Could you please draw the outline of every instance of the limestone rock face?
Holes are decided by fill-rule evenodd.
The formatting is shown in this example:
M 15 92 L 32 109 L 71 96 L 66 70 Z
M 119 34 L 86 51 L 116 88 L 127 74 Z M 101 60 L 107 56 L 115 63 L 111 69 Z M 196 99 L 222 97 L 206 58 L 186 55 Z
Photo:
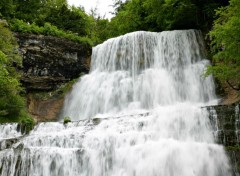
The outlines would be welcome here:
M 26 87 L 27 91 L 38 90 L 45 91 L 52 90 L 57 88 L 59 84 L 64 83 L 74 78 L 79 77 L 80 73 L 87 73 L 89 70 L 91 51 L 91 46 L 83 45 L 61 38 L 49 36 L 36 35 L 24 34 L 15 34 L 18 40 L 20 52 L 23 57 L 23 76 L 22 81 L 24 86 Z
M 28 110 L 30 114 L 34 117 L 36 121 L 52 121 L 57 120 L 59 114 L 60 114 L 63 105 L 64 95 L 49 96 L 45 99 L 37 98 L 33 95 L 36 93 L 41 95 L 50 94 L 59 90 L 65 85 L 69 84 L 69 81 L 78 77 L 83 74 L 88 73 L 90 66 L 90 60 L 92 47 L 88 45 L 84 44 L 79 44 L 66 39 L 56 37 L 39 35 L 21 34 L 15 34 L 18 41 L 20 54 L 22 55 L 23 59 L 23 68 L 20 70 L 23 72 L 21 81 L 27 92 L 28 106 Z

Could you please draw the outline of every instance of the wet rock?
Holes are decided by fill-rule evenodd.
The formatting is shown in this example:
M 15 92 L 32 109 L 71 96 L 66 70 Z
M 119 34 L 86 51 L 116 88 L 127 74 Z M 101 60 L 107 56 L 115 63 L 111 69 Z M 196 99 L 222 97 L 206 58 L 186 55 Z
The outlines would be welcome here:
M 21 137 L 16 137 L 16 138 L 2 139 L 0 141 L 0 151 L 3 150 L 8 149 L 13 147 L 13 145 L 17 143 Z
M 215 138 L 216 142 L 225 146 L 227 155 L 228 155 L 229 161 L 231 162 L 232 168 L 233 176 L 239 176 L 240 170 L 240 114 L 239 112 L 240 104 L 238 103 L 234 104 L 228 105 L 222 105 L 206 107 L 209 112 L 210 116 L 209 116 L 211 123 L 212 126 L 214 130 Z
M 240 176 L 240 150 L 239 150 L 240 148 L 238 147 L 226 147 L 226 152 L 229 158 L 229 160 L 232 166 L 232 171 L 233 169 L 232 174 L 234 176 Z

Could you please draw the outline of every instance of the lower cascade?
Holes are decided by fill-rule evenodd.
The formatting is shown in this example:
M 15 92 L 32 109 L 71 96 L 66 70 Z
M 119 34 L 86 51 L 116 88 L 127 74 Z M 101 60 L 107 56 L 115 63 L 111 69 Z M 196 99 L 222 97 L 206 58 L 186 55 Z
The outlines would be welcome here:
M 222 146 L 215 144 L 213 129 L 209 120 L 209 113 L 206 109 L 201 107 L 217 103 L 214 84 L 212 77 L 204 78 L 203 74 L 204 70 L 209 63 L 206 59 L 203 41 L 200 32 L 195 30 L 184 30 L 158 33 L 148 32 L 135 32 L 111 39 L 93 48 L 91 68 L 90 74 L 81 77 L 65 100 L 62 117 L 69 117 L 75 121 L 67 124 L 59 122 L 40 123 L 27 135 L 23 136 L 18 131 L 17 124 L 0 125 L 0 176 L 6 176 L 231 176 L 231 169 L 226 155 Z

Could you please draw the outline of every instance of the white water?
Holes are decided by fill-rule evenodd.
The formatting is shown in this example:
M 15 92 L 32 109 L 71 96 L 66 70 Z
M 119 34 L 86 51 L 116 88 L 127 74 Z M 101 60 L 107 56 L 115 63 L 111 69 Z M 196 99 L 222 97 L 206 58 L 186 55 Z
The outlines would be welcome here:
M 202 75 L 205 68 L 208 63 L 205 57 L 203 42 L 199 32 L 191 30 L 188 31 L 180 31 L 156 33 L 144 32 L 139 32 L 131 33 L 121 37 L 109 40 L 93 49 L 91 72 L 89 75 L 82 77 L 80 81 L 76 84 L 70 96 L 66 99 L 64 111 L 64 116 L 69 116 L 74 120 L 86 119 L 94 116 L 99 113 L 109 113 L 114 114 L 121 111 L 127 111 L 137 109 L 151 109 L 160 106 L 172 105 L 181 102 L 188 102 L 191 104 L 206 103 L 215 99 L 214 89 L 214 85 L 211 77 L 204 79 Z
M 16 123 L 14 124 L 9 124 L 1 125 L 0 123 L 0 140 L 8 138 L 13 138 L 20 137 L 21 135 L 20 129 L 19 131 L 17 130 L 18 124 Z
M 69 116 L 74 120 L 84 120 L 66 125 L 59 123 L 41 123 L 34 130 L 11 149 L 0 151 L 0 175 L 39 176 L 230 176 L 230 168 L 222 146 L 214 144 L 214 138 L 208 117 L 208 111 L 199 107 L 212 103 L 216 103 L 212 77 L 205 79 L 201 76 L 208 62 L 205 58 L 203 43 L 200 32 L 192 30 L 178 31 L 157 33 L 143 32 L 136 32 L 117 38 L 109 40 L 93 49 L 91 73 L 81 78 L 65 101 L 64 116 Z M 98 118 L 92 120 L 93 116 Z

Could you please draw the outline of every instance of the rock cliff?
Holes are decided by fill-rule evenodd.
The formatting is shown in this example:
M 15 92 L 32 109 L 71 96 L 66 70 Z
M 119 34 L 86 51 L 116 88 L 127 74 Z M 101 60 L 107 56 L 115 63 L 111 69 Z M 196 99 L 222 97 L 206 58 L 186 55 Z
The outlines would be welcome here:
M 84 44 L 79 44 L 66 39 L 49 36 L 38 35 L 22 34 L 15 34 L 18 41 L 20 54 L 22 55 L 23 59 L 23 67 L 22 69 L 23 75 L 21 80 L 23 85 L 26 89 L 28 96 L 28 108 L 30 113 L 39 121 L 48 120 L 52 120 L 56 119 L 59 113 L 63 103 L 63 96 L 58 96 L 57 97 L 55 93 L 54 96 L 50 96 L 46 99 L 36 99 L 34 95 L 36 92 L 45 94 L 47 93 L 50 95 L 55 91 L 61 88 L 71 80 L 77 78 L 84 73 L 88 73 L 90 64 L 91 46 Z
M 18 40 L 20 52 L 23 57 L 23 70 L 24 74 L 22 81 L 25 86 L 27 90 L 42 90 L 46 91 L 56 89 L 59 85 L 59 83 L 63 83 L 67 82 L 71 79 L 79 77 L 81 72 L 87 73 L 89 69 L 90 60 L 91 52 L 91 46 L 83 45 L 78 44 L 73 42 L 66 39 L 49 36 L 36 35 L 22 34 L 17 34 L 16 36 Z

